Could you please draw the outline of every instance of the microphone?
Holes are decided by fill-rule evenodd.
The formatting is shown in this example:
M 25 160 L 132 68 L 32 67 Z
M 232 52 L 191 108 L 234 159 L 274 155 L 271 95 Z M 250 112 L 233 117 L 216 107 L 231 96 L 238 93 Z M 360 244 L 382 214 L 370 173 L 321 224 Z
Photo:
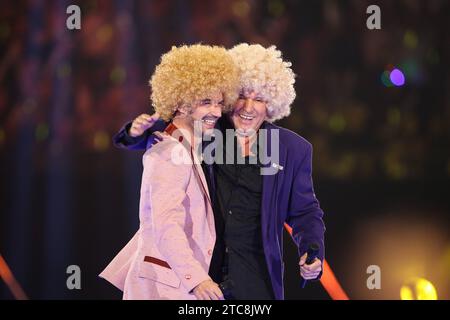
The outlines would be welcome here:
M 305 264 L 310 265 L 308 264 L 312 264 L 315 259 L 316 259 L 319 252 L 320 247 L 319 246 L 317 243 L 311 243 L 307 251 L 307 258 Z M 302 278 L 300 282 L 301 289 L 302 288 L 304 288 L 307 282 L 308 281 Z
M 223 294 L 225 299 L 228 300 L 229 300 L 233 299 L 232 292 L 233 286 L 234 288 L 234 283 L 231 279 L 227 279 L 219 284 L 219 287 Z

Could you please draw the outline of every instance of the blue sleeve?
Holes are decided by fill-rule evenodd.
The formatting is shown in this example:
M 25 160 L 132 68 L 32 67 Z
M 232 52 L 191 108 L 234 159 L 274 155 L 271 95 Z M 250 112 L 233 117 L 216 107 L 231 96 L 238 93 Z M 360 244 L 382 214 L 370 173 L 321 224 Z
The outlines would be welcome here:
M 131 137 L 128 133 L 132 123 L 132 121 L 125 124 L 120 130 L 113 138 L 113 143 L 116 147 L 131 150 L 146 150 L 150 142 L 155 139 L 154 132 L 159 131 L 164 131 L 168 124 L 162 120 L 157 120 L 153 126 L 145 131 L 141 136 L 135 137 Z
M 312 146 L 308 144 L 305 154 L 296 171 L 296 175 L 294 179 L 289 205 L 288 217 L 286 222 L 292 227 L 292 236 L 298 247 L 298 252 L 300 257 L 304 254 L 312 243 L 317 243 L 320 247 L 318 258 L 323 262 L 325 254 L 324 241 L 325 226 L 322 218 L 324 214 L 314 193 L 312 177 Z

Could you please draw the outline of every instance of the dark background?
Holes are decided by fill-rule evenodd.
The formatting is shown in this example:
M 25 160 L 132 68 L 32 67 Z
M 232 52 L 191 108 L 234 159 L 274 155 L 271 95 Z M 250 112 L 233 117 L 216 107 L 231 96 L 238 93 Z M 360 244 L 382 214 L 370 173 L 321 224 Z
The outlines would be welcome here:
M 343 288 L 351 299 L 400 299 L 400 286 L 413 277 L 421 277 L 433 282 L 439 299 L 450 299 L 450 140 L 449 23 L 450 2 L 446 0 L 350 1 L 239 0 L 221 1 L 111 1 L 107 0 L 75 1 L 16 0 L 0 2 L 0 251 L 30 299 L 98 299 L 121 298 L 120 292 L 96 276 L 138 229 L 138 204 L 142 165 L 140 152 L 118 150 L 111 145 L 111 137 L 125 122 L 150 109 L 148 81 L 160 56 L 172 46 L 199 42 L 230 47 L 241 42 L 276 45 L 293 65 L 297 78 L 296 87 L 297 95 L 290 117 L 278 122 L 308 139 L 314 146 L 313 171 L 315 190 L 325 214 L 326 232 L 326 257 Z M 318 281 L 300 290 L 295 247 L 286 235 L 286 299 L 330 299 Z M 80 266 L 82 273 L 82 290 L 66 289 L 66 268 L 72 264 Z M 81 30 L 68 30 L 66 8 L 71 4 L 79 4 L 82 13 Z M 381 30 L 368 30 L 366 7 L 375 3 L 381 7 Z M 380 265 L 382 275 L 381 290 L 367 290 L 368 265 Z M 397 87 L 382 78 L 383 71 L 397 67 L 405 74 L 405 85 Z M 14 299 L 4 282 L 0 280 L 0 299 Z

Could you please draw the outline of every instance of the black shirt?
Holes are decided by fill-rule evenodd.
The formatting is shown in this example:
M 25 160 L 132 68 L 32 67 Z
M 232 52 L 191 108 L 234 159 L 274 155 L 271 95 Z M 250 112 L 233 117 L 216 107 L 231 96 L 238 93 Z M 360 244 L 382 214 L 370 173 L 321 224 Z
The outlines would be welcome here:
M 274 299 L 273 292 L 263 249 L 261 226 L 262 177 L 260 173 L 260 166 L 255 155 L 242 158 L 241 151 L 237 144 L 236 138 L 234 138 L 234 151 L 235 159 L 234 163 L 214 164 L 215 182 L 207 181 L 211 184 L 215 184 L 216 193 L 210 192 L 214 198 L 213 202 L 216 227 L 216 243 L 210 268 L 210 276 L 218 283 L 230 278 L 234 283 L 232 294 L 235 299 Z M 256 156 L 256 142 L 252 149 Z M 203 166 L 205 172 L 208 167 Z M 225 155 L 227 150 L 223 150 Z

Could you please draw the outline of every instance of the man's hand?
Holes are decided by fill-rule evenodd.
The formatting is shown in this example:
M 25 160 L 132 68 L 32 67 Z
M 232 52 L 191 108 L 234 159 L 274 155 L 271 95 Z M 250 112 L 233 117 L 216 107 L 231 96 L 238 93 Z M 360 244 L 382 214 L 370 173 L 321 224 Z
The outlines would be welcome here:
M 137 137 L 143 134 L 148 128 L 152 127 L 154 123 L 158 120 L 160 116 L 157 112 L 152 115 L 144 114 L 142 114 L 133 120 L 132 124 L 129 130 L 129 135 L 132 137 Z
M 211 280 L 207 280 L 202 282 L 194 288 L 193 292 L 197 299 L 200 300 L 224 300 L 224 297 L 222 292 L 217 284 Z
M 317 258 L 316 257 L 312 264 L 306 264 L 307 257 L 307 253 L 305 253 L 300 259 L 299 266 L 300 264 L 300 272 L 303 279 L 308 280 L 312 280 L 317 278 L 322 270 L 322 265 L 321 261 Z

